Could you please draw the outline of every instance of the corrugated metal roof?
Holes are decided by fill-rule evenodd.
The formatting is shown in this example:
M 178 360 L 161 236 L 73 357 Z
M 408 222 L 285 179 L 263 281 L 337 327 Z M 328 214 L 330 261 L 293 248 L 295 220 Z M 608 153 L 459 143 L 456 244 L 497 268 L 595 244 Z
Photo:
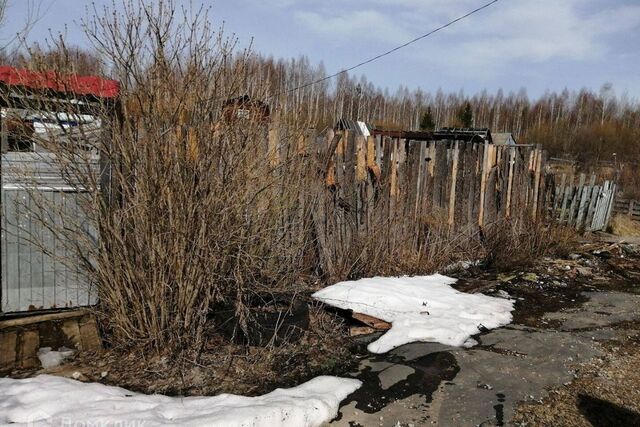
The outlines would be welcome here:
M 367 136 L 371 135 L 371 134 L 374 129 L 374 127 L 366 122 L 348 119 L 340 119 L 336 125 L 336 129 L 341 130 L 346 130 L 354 132 L 359 135 Z
M 103 98 L 113 98 L 118 96 L 120 88 L 118 81 L 106 79 L 96 76 L 63 75 L 53 71 L 40 72 L 24 69 L 20 69 L 9 66 L 0 66 L 0 81 L 9 86 L 20 86 L 35 89 L 45 89 L 65 93 L 71 93 L 77 95 L 88 95 Z

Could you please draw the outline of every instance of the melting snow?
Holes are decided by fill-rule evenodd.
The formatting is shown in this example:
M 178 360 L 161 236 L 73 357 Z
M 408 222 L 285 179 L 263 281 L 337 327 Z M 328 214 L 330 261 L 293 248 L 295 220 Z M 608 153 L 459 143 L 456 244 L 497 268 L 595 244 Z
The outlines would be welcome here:
M 324 376 L 317 377 L 299 386 L 288 389 L 277 389 L 263 396 L 249 397 L 226 394 L 210 397 L 171 397 L 160 395 L 147 395 L 134 393 L 122 388 L 103 385 L 98 383 L 83 383 L 71 379 L 47 375 L 41 375 L 30 379 L 0 378 L 0 424 L 52 426 L 73 425 L 143 425 L 148 426 L 167 425 L 237 427 L 291 427 L 318 426 L 336 416 L 340 401 L 359 388 L 361 384 L 359 380 Z
M 38 352 L 38 357 L 40 361 L 43 368 L 49 368 L 54 367 L 59 365 L 66 359 L 70 357 L 74 354 L 74 350 L 63 347 L 59 348 L 58 351 L 53 351 L 51 347 L 41 347 Z
M 448 345 L 469 347 L 478 344 L 470 336 L 479 333 L 481 328 L 492 329 L 511 323 L 514 300 L 492 297 L 481 294 L 469 294 L 457 291 L 450 286 L 458 280 L 439 274 L 429 276 L 386 278 L 380 277 L 341 282 L 316 292 L 313 297 L 325 303 L 339 308 L 369 315 L 391 323 L 393 327 L 377 340 L 369 344 L 368 350 L 373 353 L 384 353 L 396 347 L 415 341 L 432 341 Z

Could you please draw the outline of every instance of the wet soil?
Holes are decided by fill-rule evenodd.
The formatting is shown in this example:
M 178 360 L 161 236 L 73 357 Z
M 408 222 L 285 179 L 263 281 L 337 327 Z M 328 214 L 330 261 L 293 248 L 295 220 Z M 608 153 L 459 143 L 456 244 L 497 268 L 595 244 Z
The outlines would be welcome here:
M 476 267 L 459 273 L 460 280 L 453 286 L 460 291 L 473 293 L 480 292 L 494 296 L 507 296 L 516 300 L 513 323 L 539 328 L 556 328 L 557 324 L 543 319 L 544 313 L 561 311 L 579 307 L 589 299 L 583 293 L 590 291 L 617 291 L 640 294 L 640 254 L 635 247 L 628 245 L 613 245 L 597 243 L 588 243 L 581 246 L 566 259 L 543 259 L 533 267 L 522 271 L 486 270 Z
M 448 352 L 436 352 L 415 359 L 406 361 L 392 355 L 377 355 L 366 358 L 373 364 L 384 362 L 391 362 L 396 366 L 401 365 L 410 368 L 413 372 L 407 375 L 405 379 L 397 382 L 386 388 L 383 387 L 380 377 L 381 372 L 368 367 L 351 377 L 361 380 L 363 383 L 362 387 L 348 397 L 346 401 L 342 402 L 342 406 L 346 406 L 353 402 L 355 403 L 355 408 L 367 413 L 375 413 L 392 403 L 416 395 L 424 397 L 425 404 L 430 402 L 432 394 L 443 381 L 452 381 L 460 369 L 454 356 Z

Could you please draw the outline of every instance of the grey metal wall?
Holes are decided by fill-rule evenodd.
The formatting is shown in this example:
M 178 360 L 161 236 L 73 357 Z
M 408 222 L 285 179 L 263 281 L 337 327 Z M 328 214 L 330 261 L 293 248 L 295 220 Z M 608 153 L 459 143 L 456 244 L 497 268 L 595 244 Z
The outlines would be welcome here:
M 1 271 L 2 279 L 0 311 L 6 313 L 55 308 L 87 306 L 96 303 L 95 292 L 91 292 L 89 281 L 82 273 L 78 259 L 60 234 L 54 232 L 62 227 L 65 218 L 76 218 L 75 224 L 82 223 L 82 211 L 79 206 L 79 200 L 82 195 L 63 183 L 59 174 L 52 173 L 49 167 L 42 162 L 30 157 L 34 153 L 4 153 L 2 157 L 2 175 L 1 260 Z M 33 179 L 28 183 L 10 171 L 17 165 L 23 171 L 33 169 L 30 175 Z

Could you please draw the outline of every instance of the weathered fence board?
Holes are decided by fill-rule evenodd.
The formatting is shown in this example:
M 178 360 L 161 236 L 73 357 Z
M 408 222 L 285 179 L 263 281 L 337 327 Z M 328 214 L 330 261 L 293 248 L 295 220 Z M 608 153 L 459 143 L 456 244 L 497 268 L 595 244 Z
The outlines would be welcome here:
M 620 197 L 616 197 L 614 201 L 613 208 L 613 212 L 617 214 L 625 215 L 629 217 L 634 220 L 640 221 L 640 201 L 632 199 L 627 199 Z
M 593 174 L 586 185 L 586 176 L 582 173 L 576 186 L 572 177 L 568 185 L 563 185 L 565 178 L 561 179 L 561 184 L 557 186 L 554 192 L 558 197 L 562 196 L 562 202 L 558 200 L 554 201 L 551 208 L 551 215 L 560 223 L 574 227 L 579 230 L 594 231 L 604 230 L 608 225 L 611 215 L 616 188 L 616 184 L 607 180 L 601 185 L 595 185 L 597 179 Z

